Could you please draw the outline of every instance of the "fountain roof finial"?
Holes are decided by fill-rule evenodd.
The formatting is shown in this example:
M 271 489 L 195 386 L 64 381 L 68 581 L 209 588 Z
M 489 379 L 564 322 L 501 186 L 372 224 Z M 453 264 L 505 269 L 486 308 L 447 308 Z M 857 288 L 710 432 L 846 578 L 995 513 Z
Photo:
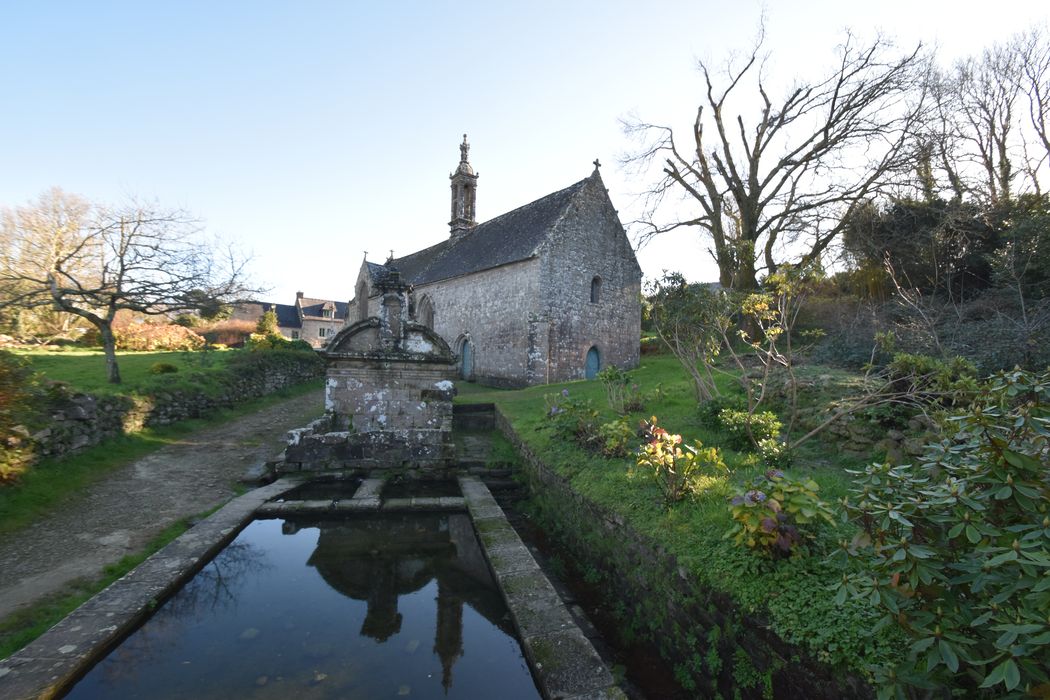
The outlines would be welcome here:
M 457 168 L 456 173 L 459 174 L 474 175 L 474 171 L 469 162 L 469 155 L 470 145 L 467 139 L 467 134 L 463 134 L 463 141 L 459 146 L 461 153 L 461 159 Z

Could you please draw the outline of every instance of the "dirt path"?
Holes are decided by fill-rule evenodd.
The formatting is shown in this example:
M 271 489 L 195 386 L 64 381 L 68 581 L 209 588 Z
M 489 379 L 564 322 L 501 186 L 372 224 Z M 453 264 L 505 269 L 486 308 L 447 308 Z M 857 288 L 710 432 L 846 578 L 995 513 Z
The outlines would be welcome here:
M 46 517 L 19 532 L 4 536 L 0 542 L 0 619 L 61 589 L 78 578 L 99 578 L 104 567 L 142 549 L 146 543 L 175 521 L 218 506 L 234 495 L 234 484 L 248 468 L 272 457 L 282 448 L 286 430 L 304 425 L 324 410 L 321 389 L 268 407 L 215 428 L 206 429 L 117 470 L 63 504 Z

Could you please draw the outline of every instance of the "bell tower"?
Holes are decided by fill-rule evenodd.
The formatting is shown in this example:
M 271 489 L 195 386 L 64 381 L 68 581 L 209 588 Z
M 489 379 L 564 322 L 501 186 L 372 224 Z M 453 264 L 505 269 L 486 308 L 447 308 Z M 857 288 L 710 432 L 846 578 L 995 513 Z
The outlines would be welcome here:
M 475 217 L 476 188 L 479 175 L 474 172 L 469 162 L 468 156 L 470 147 L 465 133 L 460 147 L 461 159 L 455 172 L 450 174 L 451 186 L 451 219 L 449 223 L 451 231 L 451 237 L 456 238 L 472 230 L 477 224 Z

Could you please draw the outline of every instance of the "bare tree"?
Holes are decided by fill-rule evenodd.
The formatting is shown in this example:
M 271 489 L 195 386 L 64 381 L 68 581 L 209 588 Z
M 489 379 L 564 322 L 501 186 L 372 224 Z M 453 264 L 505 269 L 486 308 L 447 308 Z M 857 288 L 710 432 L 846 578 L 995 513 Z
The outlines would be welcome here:
M 41 195 L 31 207 L 0 210 L 0 270 L 9 271 L 26 268 L 32 261 L 54 257 L 75 246 L 91 209 L 90 203 L 76 196 L 54 187 Z M 5 324 L 21 336 L 63 335 L 84 320 L 50 307 L 26 308 L 16 304 L 3 304 L 29 291 L 33 285 L 28 279 L 17 282 L 9 281 L 0 288 L 0 310 Z M 77 273 L 81 277 L 87 270 L 78 268 Z
M 1043 152 L 1036 160 L 1034 172 L 1038 172 L 1039 168 L 1050 162 L 1050 37 L 1045 29 L 1035 29 L 1021 36 L 1018 42 L 1020 55 L 1020 73 L 1022 89 L 1027 95 L 1029 103 L 1029 118 L 1037 139 L 1042 148 Z M 1036 193 L 1040 192 L 1038 179 L 1033 177 Z
M 840 48 L 837 65 L 823 78 L 799 81 L 776 103 L 767 85 L 762 34 L 742 63 L 729 66 L 723 76 L 716 76 L 705 61 L 698 65 L 707 88 L 685 144 L 670 127 L 635 121 L 625 122 L 625 130 L 645 143 L 640 151 L 624 158 L 626 164 L 644 172 L 656 164 L 662 169 L 658 181 L 644 194 L 644 213 L 637 222 L 642 240 L 682 227 L 698 227 L 710 236 L 722 286 L 744 290 L 755 289 L 759 270 L 776 273 L 786 246 L 803 265 L 816 260 L 841 232 L 846 215 L 855 205 L 877 194 L 893 175 L 910 167 L 909 142 L 925 105 L 924 74 L 927 63 L 919 48 L 903 55 L 892 55 L 892 47 L 881 38 L 863 46 L 850 34 Z M 668 194 L 682 194 L 697 215 L 667 219 Z M 740 110 L 754 109 L 747 119 Z
M 0 306 L 27 308 L 49 307 L 83 318 L 98 329 L 106 358 L 109 382 L 120 383 L 112 324 L 118 311 L 125 310 L 154 315 L 197 309 L 211 300 L 227 300 L 252 291 L 245 283 L 244 260 L 228 248 L 221 256 L 201 237 L 198 225 L 184 213 L 135 202 L 115 209 L 93 206 L 56 188 L 44 194 L 33 204 L 5 212 L 6 230 L 3 266 L 0 270 Z
M 918 136 L 920 167 L 924 166 L 923 159 L 930 158 L 930 171 L 923 189 L 923 199 L 928 202 L 935 200 L 939 188 L 935 173 L 935 166 L 944 172 L 954 201 L 962 201 L 970 188 L 963 176 L 957 156 L 961 149 L 959 131 L 956 127 L 958 107 L 958 93 L 955 82 L 936 66 L 929 71 L 928 89 L 930 108 L 930 118 L 926 120 Z
M 995 45 L 984 50 L 979 58 L 969 58 L 957 64 L 955 77 L 957 125 L 958 135 L 967 148 L 968 155 L 975 161 L 982 173 L 983 187 L 978 190 L 991 206 L 1011 201 L 1015 171 L 1013 147 L 1016 116 L 1015 107 L 1019 93 L 1018 88 L 1020 75 L 1016 52 L 1009 46 Z
M 976 55 L 956 63 L 951 71 L 938 73 L 930 84 L 940 118 L 923 136 L 925 141 L 935 145 L 938 166 L 944 170 L 956 199 L 968 195 L 988 206 L 1008 205 L 1020 194 L 1042 192 L 1039 180 L 1050 160 L 1050 46 L 1044 30 L 1034 29 L 985 49 Z

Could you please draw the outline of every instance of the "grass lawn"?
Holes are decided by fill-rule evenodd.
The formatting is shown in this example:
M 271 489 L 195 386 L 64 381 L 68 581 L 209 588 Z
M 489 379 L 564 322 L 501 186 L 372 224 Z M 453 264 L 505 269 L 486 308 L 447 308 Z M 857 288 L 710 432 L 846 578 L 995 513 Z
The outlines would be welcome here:
M 704 584 L 730 595 L 745 613 L 759 613 L 782 638 L 805 648 L 822 661 L 863 673 L 869 663 L 895 659 L 901 642 L 892 630 L 873 637 L 870 631 L 877 618 L 874 611 L 852 600 L 837 606 L 831 589 L 842 573 L 825 559 L 842 537 L 852 537 L 853 527 L 845 523 L 825 529 L 814 552 L 776 562 L 749 551 L 722 537 L 732 525 L 727 500 L 734 488 L 765 470 L 756 454 L 721 448 L 731 473 L 727 480 L 709 480 L 701 493 L 668 508 L 651 476 L 635 465 L 633 458 L 607 459 L 557 437 L 547 426 L 545 396 L 567 389 L 572 397 L 592 400 L 594 407 L 602 410 L 602 422 L 614 419 L 599 381 L 582 381 L 514 390 L 496 390 L 460 382 L 456 403 L 491 402 L 498 404 L 522 438 L 546 463 L 568 479 L 576 491 L 624 517 L 633 527 L 667 549 Z M 701 423 L 690 379 L 672 355 L 646 355 L 631 376 L 645 395 L 660 386 L 660 396 L 647 401 L 643 410 L 631 415 L 635 422 L 654 414 L 665 429 L 682 435 L 685 441 L 701 440 L 705 446 L 720 446 L 726 435 Z M 852 482 L 843 469 L 861 467 L 863 462 L 845 458 L 835 446 L 813 439 L 802 446 L 789 472 L 795 476 L 811 476 L 820 486 L 820 496 L 838 510 L 837 500 L 847 494 Z M 739 391 L 735 378 L 723 375 L 719 380 L 722 393 Z
M 117 352 L 118 364 L 123 384 L 115 385 L 108 383 L 105 359 L 102 349 L 87 349 L 77 348 L 58 351 L 42 349 L 18 349 L 13 352 L 30 360 L 33 369 L 41 373 L 49 380 L 68 383 L 76 390 L 92 394 L 131 393 L 145 391 L 156 385 L 159 378 L 169 379 L 190 372 L 206 372 L 223 370 L 230 353 L 216 351 L 208 352 L 203 363 L 200 352 Z M 169 363 L 179 368 L 177 373 L 161 375 L 152 374 L 149 369 L 157 363 Z

